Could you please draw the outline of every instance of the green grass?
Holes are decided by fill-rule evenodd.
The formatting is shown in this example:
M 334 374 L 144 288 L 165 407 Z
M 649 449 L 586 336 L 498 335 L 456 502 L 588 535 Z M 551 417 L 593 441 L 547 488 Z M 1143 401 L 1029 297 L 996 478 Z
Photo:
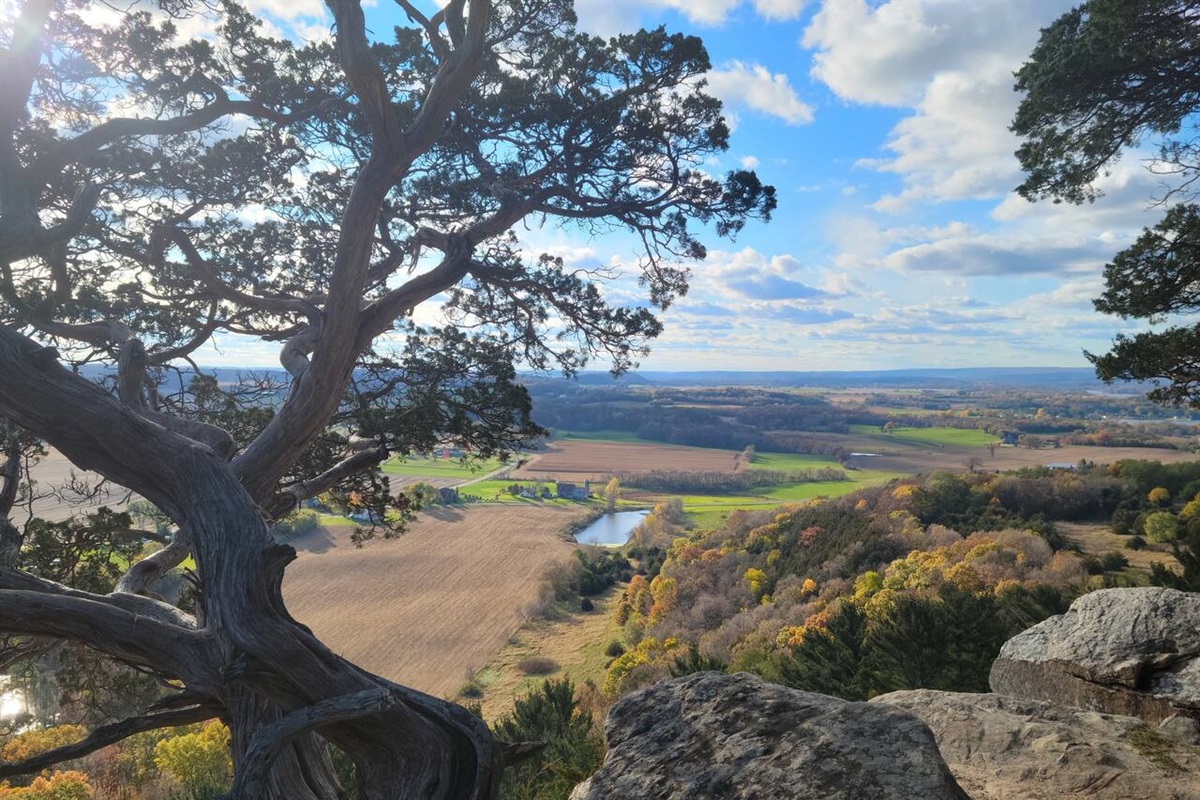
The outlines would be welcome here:
M 459 459 L 409 457 L 405 459 L 393 458 L 384 463 L 381 468 L 384 473 L 417 477 L 446 478 L 461 478 L 465 480 L 489 473 L 500 467 L 502 463 L 497 459 L 464 462 Z
M 753 460 L 750 464 L 751 469 L 783 471 L 787 472 L 810 469 L 833 468 L 841 468 L 838 462 L 833 456 L 804 454 L 793 454 L 762 452 L 756 452 Z
M 871 425 L 850 425 L 851 433 L 869 435 L 882 441 L 895 440 L 905 442 L 943 446 L 982 447 L 1000 440 L 996 437 L 982 430 L 934 427 L 930 428 L 896 428 L 890 433 L 884 433 L 879 427 Z
M 554 439 L 573 439 L 622 443 L 661 444 L 638 438 L 633 432 L 610 430 L 584 431 L 559 431 L 555 432 Z
M 570 505 L 581 506 L 594 505 L 596 501 L 580 501 L 563 499 L 556 497 L 545 499 L 530 499 L 508 494 L 507 489 L 515 483 L 535 491 L 538 485 L 538 481 L 503 479 L 496 480 L 492 479 L 474 483 L 460 490 L 463 494 L 478 497 L 484 502 L 521 503 L 536 503 L 544 505 Z M 554 493 L 554 481 L 543 481 L 542 485 L 547 487 Z M 598 491 L 604 487 L 594 488 L 593 492 Z

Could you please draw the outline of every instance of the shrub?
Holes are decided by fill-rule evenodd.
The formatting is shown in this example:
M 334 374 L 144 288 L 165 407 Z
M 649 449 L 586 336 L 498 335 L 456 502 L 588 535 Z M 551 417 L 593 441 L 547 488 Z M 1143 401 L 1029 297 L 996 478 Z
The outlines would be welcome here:
M 482 698 L 484 694 L 483 689 L 476 681 L 472 680 L 466 683 L 459 689 L 458 693 L 460 697 L 476 699 Z
M 310 510 L 301 510 L 274 524 L 271 529 L 272 533 L 279 541 L 286 542 L 315 530 L 320 524 L 318 514 Z
M 626 651 L 625 647 L 617 640 L 610 641 L 605 650 L 606 655 L 611 658 L 615 658 L 623 655 Z
M 574 786 L 596 771 L 602 760 L 603 744 L 593 730 L 592 714 L 580 709 L 574 697 L 574 687 L 569 680 L 557 681 L 549 680 L 528 696 L 515 701 L 513 712 L 494 723 L 493 731 L 497 738 L 506 742 L 546 741 L 548 746 L 536 757 L 505 770 L 500 795 L 501 800 L 547 800 L 567 797 Z
M 1156 542 L 1167 542 L 1174 541 L 1178 534 L 1178 522 L 1174 515 L 1166 511 L 1152 513 L 1147 516 L 1144 525 L 1144 532 L 1147 538 Z
M 590 612 L 595 610 L 595 605 L 590 599 L 586 597 L 582 597 L 580 601 L 580 610 L 583 612 Z
M 522 659 L 516 665 L 517 670 L 526 675 L 547 675 L 556 671 L 559 667 L 559 663 L 550 657 L 533 656 Z
M 1146 547 L 1146 540 L 1141 536 L 1134 535 L 1126 544 L 1126 548 L 1135 551 L 1143 549 Z

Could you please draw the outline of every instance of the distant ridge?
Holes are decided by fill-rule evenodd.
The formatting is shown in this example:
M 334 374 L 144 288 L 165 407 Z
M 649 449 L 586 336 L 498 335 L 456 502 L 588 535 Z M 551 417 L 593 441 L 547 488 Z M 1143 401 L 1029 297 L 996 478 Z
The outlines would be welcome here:
M 1146 383 L 1118 383 L 1107 385 L 1097 379 L 1092 369 L 1084 367 L 973 367 L 969 368 L 919 368 L 884 370 L 816 371 L 743 371 L 723 370 L 701 371 L 643 371 L 627 373 L 615 379 L 605 371 L 586 371 L 579 373 L 574 381 L 581 385 L 710 386 L 811 387 L 868 389 L 872 388 L 961 389 L 986 386 L 1043 390 L 1092 391 L 1114 394 L 1141 394 L 1151 387 Z M 239 375 L 267 375 L 279 380 L 286 380 L 286 373 L 280 368 L 202 367 L 203 373 L 216 376 L 221 384 L 235 383 Z M 108 365 L 84 365 L 80 372 L 93 380 L 113 373 Z M 559 374 L 539 375 L 528 373 L 522 377 L 529 383 L 565 381 Z M 184 369 L 184 381 L 191 370 Z
M 739 386 L 853 388 L 966 388 L 970 386 L 1091 391 L 1121 394 L 1140 394 L 1148 388 L 1147 384 L 1123 383 L 1108 385 L 1097 379 L 1092 368 L 1050 367 L 974 367 L 970 368 L 920 368 L 885 370 L 825 371 L 643 371 L 623 376 L 615 382 L 627 384 L 644 384 L 670 386 Z M 578 382 L 593 385 L 611 385 L 615 381 L 608 373 L 586 372 L 580 374 Z

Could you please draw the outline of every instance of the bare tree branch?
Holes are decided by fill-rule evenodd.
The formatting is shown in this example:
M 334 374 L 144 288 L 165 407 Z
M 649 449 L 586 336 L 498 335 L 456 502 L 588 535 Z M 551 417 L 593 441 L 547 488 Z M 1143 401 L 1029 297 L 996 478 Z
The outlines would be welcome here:
M 353 454 L 319 475 L 313 478 L 289 485 L 276 495 L 265 510 L 269 518 L 277 520 L 297 509 L 304 500 L 314 497 L 332 488 L 347 478 L 384 461 L 388 458 L 389 452 L 386 447 L 374 447 Z
M 12 762 L 0 762 L 0 778 L 35 773 L 59 763 L 83 757 L 104 747 L 121 741 L 137 733 L 169 727 L 177 727 L 216 718 L 222 711 L 214 705 L 201 705 L 194 707 L 169 711 L 132 718 L 98 728 L 82 740 L 74 744 L 58 747 L 22 761 Z

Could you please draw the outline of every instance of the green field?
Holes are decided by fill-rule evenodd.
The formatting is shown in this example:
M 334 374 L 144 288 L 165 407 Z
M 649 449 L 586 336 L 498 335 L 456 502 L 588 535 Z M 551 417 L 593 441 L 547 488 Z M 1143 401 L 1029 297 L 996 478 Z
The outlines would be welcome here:
M 871 425 L 850 425 L 851 433 L 867 435 L 882 441 L 895 440 L 906 442 L 939 446 L 951 446 L 982 447 L 1000 440 L 996 437 L 984 431 L 975 429 L 941 428 L 897 428 L 889 433 L 884 433 L 879 427 Z
M 547 505 L 570 505 L 585 506 L 596 501 L 579 501 L 562 499 L 555 497 L 544 499 L 540 498 L 536 500 L 508 494 L 507 489 L 515 483 L 534 491 L 538 491 L 539 481 L 504 479 L 492 479 L 477 482 L 463 488 L 461 494 L 480 498 L 484 502 L 521 503 L 539 503 Z M 553 494 L 555 487 L 553 481 L 541 481 L 541 485 L 549 488 Z M 593 484 L 592 493 L 599 493 L 603 491 L 603 486 Z
M 464 462 L 462 459 L 409 457 L 404 459 L 396 458 L 390 459 L 380 467 L 385 474 L 390 474 L 417 477 L 444 478 L 461 478 L 465 480 L 487 474 L 499 468 L 502 464 L 497 458 Z
M 842 468 L 837 460 L 832 456 L 821 455 L 756 452 L 750 468 L 760 470 L 771 470 L 788 472 L 812 469 L 833 468 Z
M 657 444 L 663 444 L 638 438 L 634 433 L 624 431 L 608 430 L 598 430 L 596 431 L 555 431 L 553 439 L 573 439 L 622 443 Z

